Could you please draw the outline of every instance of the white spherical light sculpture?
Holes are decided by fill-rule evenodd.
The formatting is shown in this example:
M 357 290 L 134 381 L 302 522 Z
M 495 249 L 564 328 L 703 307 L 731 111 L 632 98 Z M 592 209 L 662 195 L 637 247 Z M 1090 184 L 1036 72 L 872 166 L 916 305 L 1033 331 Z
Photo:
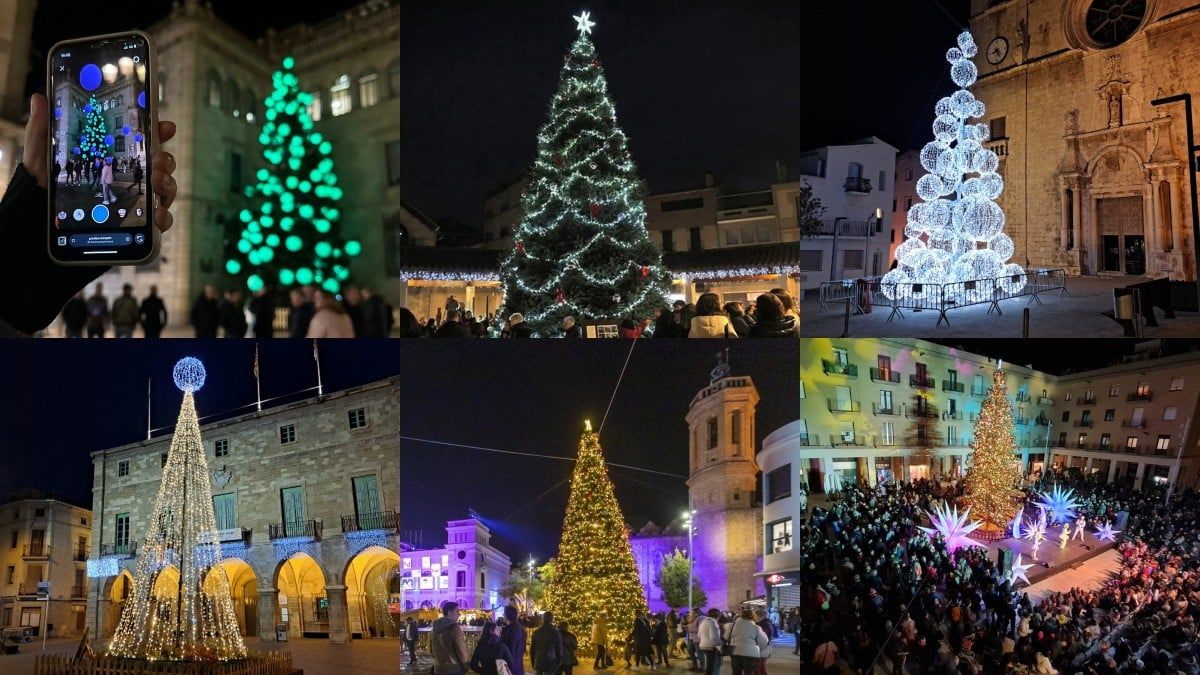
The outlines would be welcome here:
M 905 235 L 909 237 L 896 251 L 897 267 L 884 276 L 881 288 L 888 299 L 913 295 L 913 284 L 941 284 L 993 278 L 1005 293 L 1017 292 L 1025 285 L 1023 268 L 1007 261 L 1014 253 L 1013 241 L 1003 233 L 1005 214 L 996 202 L 1003 190 L 1004 181 L 998 173 L 999 159 L 993 151 L 982 146 L 989 136 L 986 124 L 969 122 L 986 114 L 985 106 L 966 89 L 975 83 L 979 73 L 971 60 L 979 51 L 970 33 L 964 31 L 946 54 L 951 70 L 951 78 L 961 89 L 937 101 L 933 129 L 934 139 L 923 147 L 918 158 L 928 173 L 917 180 L 916 193 L 922 201 L 909 209 Z M 974 299 L 968 291 L 948 289 L 949 298 Z M 990 293 L 991 285 L 978 283 L 974 288 Z
M 206 377 L 206 371 L 201 361 L 193 357 L 184 357 L 175 364 L 173 371 L 173 379 L 176 387 L 185 392 L 193 393 L 203 387 Z

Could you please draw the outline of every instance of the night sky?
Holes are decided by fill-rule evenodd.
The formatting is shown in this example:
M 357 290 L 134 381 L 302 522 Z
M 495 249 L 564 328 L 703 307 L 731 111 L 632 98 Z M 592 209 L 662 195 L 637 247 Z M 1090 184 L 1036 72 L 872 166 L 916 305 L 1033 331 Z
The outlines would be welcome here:
M 807 70 L 800 70 L 802 20 L 813 3 L 791 0 L 574 0 L 523 0 L 514 3 L 489 0 L 405 0 L 401 30 L 402 144 L 401 190 L 407 200 L 434 219 L 451 216 L 472 226 L 481 224 L 486 194 L 519 178 L 536 156 L 536 132 L 546 122 L 550 100 L 556 91 L 564 56 L 577 35 L 572 17 L 586 8 L 596 23 L 592 34 L 617 111 L 617 122 L 628 136 L 633 159 L 652 193 L 702 186 L 706 169 L 714 171 L 719 182 L 750 189 L 763 189 L 774 180 L 776 159 L 795 163 Z
M 502 359 L 492 345 L 436 341 L 400 353 L 406 385 L 402 388 L 401 529 L 422 531 L 424 548 L 445 544 L 444 521 L 467 517 L 468 507 L 478 512 L 493 531 L 494 541 L 517 565 L 532 555 L 541 562 L 556 553 L 568 496 L 573 463 L 541 458 L 519 457 L 410 441 L 403 436 L 504 450 L 575 457 L 585 418 L 598 428 L 629 349 L 629 341 L 508 341 Z M 674 477 L 610 467 L 610 474 L 627 522 L 639 528 L 650 518 L 661 525 L 678 516 L 687 506 L 688 430 L 685 417 L 691 398 L 708 384 L 720 342 L 639 340 L 599 440 L 608 461 L 679 475 Z M 757 409 L 757 445 L 765 435 L 798 418 L 797 342 L 747 340 L 731 346 L 732 373 L 752 376 L 762 399 Z
M 0 349 L 0 376 L 10 392 L 0 410 L 0 499 L 11 490 L 27 487 L 47 490 L 89 507 L 91 502 L 91 452 L 145 439 L 147 377 L 152 379 L 152 427 L 160 429 L 155 436 L 171 434 L 183 395 L 174 385 L 170 374 L 178 358 L 197 356 L 207 367 L 207 383 L 195 396 L 201 423 L 252 411 L 255 403 L 255 381 L 253 377 L 254 340 L 108 340 L 57 340 L 35 341 L 6 340 Z M 320 343 L 322 380 L 327 393 L 397 375 L 399 343 L 379 340 L 327 340 Z M 260 369 L 264 401 L 317 386 L 311 340 L 275 340 L 260 342 Z M 314 391 L 284 399 L 283 403 L 317 395 Z
M 1063 339 L 1016 340 L 1008 339 L 935 339 L 929 341 L 953 347 L 959 347 L 968 351 L 1020 365 L 1031 366 L 1037 370 L 1059 375 L 1091 369 L 1097 369 L 1118 364 L 1122 356 L 1133 354 L 1140 341 L 1125 339 L 1087 339 L 1081 340 Z M 1170 339 L 1161 342 L 1163 355 L 1200 351 L 1200 340 Z M 1144 348 L 1153 346 L 1159 341 L 1145 341 Z
M 904 2 L 804 2 L 804 17 L 801 32 L 802 89 L 807 93 L 799 132 L 802 149 L 842 143 L 873 135 L 902 150 L 920 147 L 932 137 L 933 107 L 938 98 L 955 91 L 944 56 L 966 24 L 969 11 L 969 0 L 908 0 Z

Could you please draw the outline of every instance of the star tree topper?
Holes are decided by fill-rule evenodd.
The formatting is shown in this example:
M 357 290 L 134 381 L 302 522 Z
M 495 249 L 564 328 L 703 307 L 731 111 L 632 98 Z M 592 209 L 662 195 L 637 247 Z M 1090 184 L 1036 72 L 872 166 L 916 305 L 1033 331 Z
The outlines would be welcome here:
M 1115 541 L 1115 536 L 1121 531 L 1113 529 L 1112 524 L 1108 522 L 1106 522 L 1096 528 L 1096 537 L 1100 540 Z
M 579 15 L 573 16 L 577 23 L 577 30 L 582 34 L 590 34 L 596 23 L 590 20 L 590 14 L 588 11 L 584 11 Z
M 1014 583 L 1019 579 L 1023 580 L 1026 585 L 1030 585 L 1030 581 L 1026 575 L 1028 569 L 1032 568 L 1034 564 L 1023 564 L 1022 558 L 1022 554 L 1018 553 L 1014 562 L 1008 574 L 1008 579 Z

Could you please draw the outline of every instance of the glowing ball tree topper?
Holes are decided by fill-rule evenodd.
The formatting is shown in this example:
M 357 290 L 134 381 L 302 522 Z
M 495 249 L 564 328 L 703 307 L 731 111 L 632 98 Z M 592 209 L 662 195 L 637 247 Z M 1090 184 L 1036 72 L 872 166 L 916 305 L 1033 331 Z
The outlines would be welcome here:
M 178 389 L 187 393 L 194 393 L 203 387 L 206 377 L 206 371 L 201 361 L 193 357 L 185 357 L 177 362 L 173 369 L 173 380 Z
M 896 250 L 897 267 L 884 276 L 882 290 L 890 298 L 910 296 L 912 283 L 944 284 L 971 280 L 1001 278 L 1000 285 L 1005 292 L 1017 292 L 1024 286 L 1023 270 L 1022 266 L 1007 262 L 1014 253 L 1014 243 L 1004 232 L 1005 214 L 995 201 L 1003 191 L 1003 180 L 997 172 L 999 160 L 996 154 L 982 145 L 989 137 L 987 123 L 968 123 L 970 119 L 984 117 L 986 107 L 967 89 L 977 80 L 977 68 L 971 60 L 978 51 L 970 32 L 964 31 L 946 55 L 952 79 L 961 89 L 937 102 L 933 127 L 934 138 L 920 150 L 920 165 L 929 172 L 918 180 L 915 191 L 922 201 L 909 208 L 904 232 L 906 239 Z M 961 286 L 951 286 L 946 289 L 952 299 L 962 299 L 974 293 Z

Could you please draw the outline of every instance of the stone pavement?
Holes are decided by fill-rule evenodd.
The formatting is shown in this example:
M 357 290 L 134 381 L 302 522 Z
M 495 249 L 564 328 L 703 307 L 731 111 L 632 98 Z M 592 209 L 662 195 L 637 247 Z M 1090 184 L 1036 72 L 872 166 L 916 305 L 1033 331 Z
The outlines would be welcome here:
M 936 326 L 939 312 L 903 310 L 904 318 L 895 318 L 889 323 L 890 308 L 876 307 L 870 315 L 850 315 L 849 337 L 910 337 L 933 338 L 958 337 L 1022 337 L 1023 311 L 1029 298 L 1014 298 L 1000 302 L 1002 316 L 987 315 L 988 304 L 947 310 L 949 325 Z M 1094 277 L 1068 277 L 1067 282 L 1068 296 L 1060 296 L 1059 290 L 1041 294 L 1042 305 L 1030 304 L 1030 337 L 1123 337 L 1123 328 L 1101 312 L 1112 311 L 1112 290 L 1144 279 L 1131 277 L 1108 278 Z M 816 293 L 810 293 L 811 298 L 801 302 L 801 334 L 810 337 L 835 337 L 843 334 L 844 307 L 832 307 L 819 314 Z M 1170 337 L 1192 337 L 1200 333 L 1200 312 L 1176 312 L 1176 319 L 1164 319 L 1161 310 L 1155 310 L 1159 327 L 1144 327 L 1144 336 L 1149 338 Z
M 396 639 L 356 640 L 347 645 L 335 645 L 324 639 L 301 639 L 285 643 L 263 642 L 256 637 L 249 637 L 244 640 L 251 651 L 264 651 L 282 649 L 291 651 L 294 667 L 304 669 L 305 675 L 394 675 L 398 670 L 401 641 Z M 41 642 L 21 645 L 21 654 L 10 656 L 0 655 L 0 673 L 7 675 L 31 675 L 34 671 L 34 659 L 41 652 Z M 46 653 L 74 654 L 78 641 L 74 639 L 53 639 L 47 641 Z

